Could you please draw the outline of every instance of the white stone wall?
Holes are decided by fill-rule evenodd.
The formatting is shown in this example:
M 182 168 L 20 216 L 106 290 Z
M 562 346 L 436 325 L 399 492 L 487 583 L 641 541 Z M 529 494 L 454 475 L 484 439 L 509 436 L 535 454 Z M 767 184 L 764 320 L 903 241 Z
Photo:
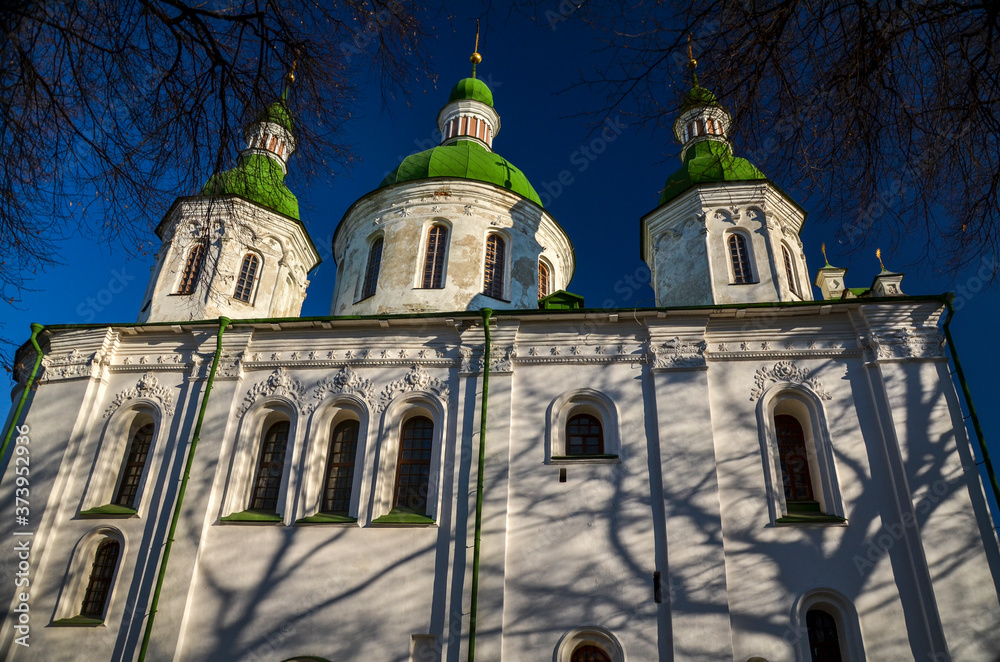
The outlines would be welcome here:
M 480 659 L 549 660 L 581 630 L 605 633 L 632 660 L 807 660 L 802 619 L 811 600 L 840 604 L 848 660 L 985 659 L 996 648 L 998 551 L 937 327 L 940 305 L 905 301 L 891 304 L 839 304 L 827 313 L 754 308 L 692 313 L 641 313 L 622 321 L 568 312 L 555 319 L 499 314 L 492 328 L 477 649 Z M 153 630 L 149 660 L 271 660 L 311 654 L 332 660 L 407 660 L 411 635 L 432 635 L 441 660 L 465 660 L 468 635 L 484 333 L 479 317 L 468 313 L 450 320 L 426 318 L 236 325 L 226 333 Z M 215 347 L 215 324 L 187 324 L 174 329 L 103 328 L 56 331 L 26 420 L 31 427 L 33 548 L 30 649 L 13 644 L 12 618 L 0 628 L 0 656 L 14 660 L 132 660 L 138 646 L 176 493 Z M 767 407 L 785 392 L 812 399 L 824 437 L 813 442 L 826 456 L 837 494 L 825 508 L 847 523 L 781 526 L 785 504 L 768 449 Z M 431 526 L 377 526 L 372 521 L 384 513 L 398 412 L 417 405 L 429 408 L 442 433 L 432 453 Z M 101 480 L 117 422 L 137 405 L 156 411 L 159 423 L 135 518 L 81 518 Z M 105 626 L 86 628 L 47 627 L 65 598 L 78 542 L 99 527 L 114 527 L 126 541 Z M 288 412 L 293 430 L 280 499 L 282 523 L 226 524 L 220 519 L 245 506 L 234 494 L 242 463 L 255 461 L 256 415 L 267 408 Z M 360 412 L 361 430 L 352 509 L 358 524 L 304 526 L 294 521 L 314 513 L 332 422 L 344 406 Z M 559 415 L 580 403 L 605 417 L 605 450 L 612 458 L 558 459 Z M 1 604 L 13 606 L 15 557 L 4 553 Z M 13 503 L 12 467 L 0 483 L 0 501 Z M 13 521 L 0 520 L 0 536 L 12 539 Z M 655 602 L 654 572 L 660 572 L 661 602 Z
M 364 315 L 475 310 L 486 306 L 496 309 L 525 309 L 538 308 L 538 259 L 543 258 L 550 266 L 550 292 L 567 288 L 576 266 L 572 245 L 564 231 L 546 211 L 521 197 L 488 184 L 467 180 L 438 178 L 394 186 L 368 194 L 348 210 L 335 233 L 333 250 L 338 269 L 331 315 Z M 483 295 L 485 244 L 489 233 L 501 234 L 507 242 L 505 297 L 499 299 Z M 449 229 L 443 289 L 422 288 L 427 234 L 434 223 L 442 223 Z M 377 287 L 374 295 L 363 299 L 362 292 L 371 243 L 376 236 L 384 239 Z
M 679 306 L 786 301 L 813 300 L 808 270 L 799 234 L 805 219 L 804 212 L 768 182 L 700 185 L 642 218 L 643 258 L 652 271 L 652 282 L 658 306 Z M 749 252 L 754 283 L 735 284 L 727 238 L 733 233 L 743 234 Z M 782 244 L 788 250 L 792 263 L 796 294 L 789 284 L 781 251 Z
M 212 198 L 198 197 L 178 199 L 157 230 L 162 242 L 138 318 L 138 322 L 187 321 L 213 319 L 223 316 L 236 318 L 291 317 L 299 316 L 309 282 L 306 274 L 319 264 L 320 258 L 301 223 L 265 209 L 235 196 Z M 207 253 L 195 292 L 185 295 L 177 294 L 191 248 L 198 242 L 206 242 Z M 233 297 L 244 257 L 251 252 L 255 253 L 260 261 L 255 286 L 249 303 Z

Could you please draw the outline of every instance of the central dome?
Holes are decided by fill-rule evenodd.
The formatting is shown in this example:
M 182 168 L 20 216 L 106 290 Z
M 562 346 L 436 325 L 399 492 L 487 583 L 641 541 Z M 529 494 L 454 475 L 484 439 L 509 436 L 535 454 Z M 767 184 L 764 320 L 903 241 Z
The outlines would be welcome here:
M 454 143 L 439 146 L 408 156 L 382 181 L 378 189 L 400 183 L 431 178 L 459 178 L 477 180 L 507 189 L 543 207 L 538 194 L 521 171 L 496 153 L 471 140 L 460 140 Z

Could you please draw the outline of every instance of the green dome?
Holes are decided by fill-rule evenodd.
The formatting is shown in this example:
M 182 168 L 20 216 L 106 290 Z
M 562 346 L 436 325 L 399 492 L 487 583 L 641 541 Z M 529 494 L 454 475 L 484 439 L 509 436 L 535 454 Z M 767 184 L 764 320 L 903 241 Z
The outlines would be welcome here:
M 441 177 L 461 178 L 482 181 L 509 190 L 543 207 L 540 197 L 522 172 L 497 154 L 488 150 L 477 142 L 469 140 L 460 140 L 455 143 L 436 147 L 409 156 L 382 181 L 378 188 L 404 182 Z
M 491 91 L 487 85 L 481 80 L 474 78 L 466 78 L 459 81 L 452 89 L 449 96 L 449 102 L 467 99 L 480 101 L 493 108 L 493 96 Z
M 206 183 L 201 192 L 203 196 L 237 195 L 263 207 L 299 220 L 299 208 L 297 199 L 284 183 L 284 173 L 279 163 L 270 157 L 260 154 L 252 154 L 239 157 L 236 168 L 213 175 Z
M 272 122 L 281 126 L 290 132 L 293 132 L 293 120 L 285 102 L 282 100 L 270 104 L 261 114 L 258 118 L 258 122 Z
M 710 106 L 717 106 L 719 105 L 716 97 L 713 92 L 696 84 L 684 97 L 681 104 L 681 112 L 693 107 Z
M 745 159 L 733 156 L 730 148 L 726 143 L 716 140 L 705 140 L 694 144 L 686 151 L 683 166 L 668 178 L 659 200 L 658 207 L 677 197 L 689 189 L 700 184 L 737 181 L 767 180 L 766 175 Z

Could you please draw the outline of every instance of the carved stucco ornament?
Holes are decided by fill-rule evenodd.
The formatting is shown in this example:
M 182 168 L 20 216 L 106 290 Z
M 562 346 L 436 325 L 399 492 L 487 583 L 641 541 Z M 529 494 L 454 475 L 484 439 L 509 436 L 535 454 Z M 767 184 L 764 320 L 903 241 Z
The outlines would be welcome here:
M 773 383 L 788 383 L 799 384 L 807 387 L 811 390 L 822 400 L 829 400 L 833 397 L 829 392 L 825 391 L 820 381 L 812 376 L 811 372 L 803 368 L 799 368 L 789 361 L 780 361 L 770 368 L 759 368 L 755 374 L 755 386 L 752 390 L 750 400 L 754 401 L 761 397 L 768 386 Z
M 301 412 L 303 410 L 306 394 L 306 390 L 300 382 L 291 377 L 283 367 L 279 367 L 265 379 L 247 391 L 238 414 L 243 415 L 250 409 L 259 398 L 274 395 L 284 396 L 291 400 Z
M 677 368 L 698 367 L 706 365 L 704 354 L 707 344 L 704 340 L 684 340 L 676 336 L 658 345 L 654 344 L 651 350 L 654 368 Z
M 150 373 L 145 373 L 138 381 L 135 387 L 130 388 L 118 393 L 105 411 L 103 417 L 108 418 L 113 414 L 124 404 L 131 400 L 138 398 L 146 398 L 158 401 L 161 405 L 165 414 L 172 415 L 173 411 L 173 399 L 169 389 L 159 384 L 156 376 Z
M 381 413 L 395 397 L 403 393 L 414 391 L 430 392 L 436 394 L 442 400 L 446 402 L 449 396 L 449 387 L 439 379 L 432 377 L 418 365 L 414 363 L 411 367 L 410 372 L 403 377 L 390 383 L 383 389 L 375 408 L 376 413 Z
M 337 374 L 322 380 L 316 387 L 313 393 L 313 401 L 306 411 L 313 412 L 332 393 L 342 393 L 355 395 L 371 406 L 371 397 L 373 393 L 372 383 L 368 380 L 362 378 L 348 366 L 344 366 Z

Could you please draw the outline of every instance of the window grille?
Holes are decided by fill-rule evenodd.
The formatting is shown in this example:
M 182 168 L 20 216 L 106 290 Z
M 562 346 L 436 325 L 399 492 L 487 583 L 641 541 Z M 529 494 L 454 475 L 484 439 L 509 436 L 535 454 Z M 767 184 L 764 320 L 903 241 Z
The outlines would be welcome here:
M 426 417 L 418 416 L 407 421 L 402 428 L 394 495 L 393 506 L 422 514 L 426 512 L 433 438 L 433 422 Z
M 448 230 L 444 226 L 434 225 L 429 230 L 423 278 L 423 288 L 443 288 L 444 272 L 444 261 Z
M 539 284 L 538 293 L 538 298 L 541 299 L 549 294 L 549 268 L 543 263 L 539 261 L 538 268 L 538 280 Z
M 808 502 L 815 501 L 811 481 L 809 462 L 803 429 L 799 421 L 793 416 L 786 414 L 775 415 L 775 425 L 781 469 L 782 473 L 785 497 L 788 502 Z
M 202 243 L 197 243 L 190 250 L 183 274 L 181 280 L 178 294 L 187 295 L 194 292 L 198 283 L 205 258 L 205 245 Z
M 251 497 L 250 509 L 270 513 L 276 513 L 277 509 L 278 496 L 283 472 L 290 425 L 288 421 L 280 421 L 271 425 L 265 436 L 259 458 L 258 466 Z
M 604 442 L 601 421 L 596 417 L 589 414 L 580 414 L 570 417 L 567 423 L 566 437 L 567 445 L 566 451 L 567 455 L 600 455 L 604 453 Z
M 248 253 L 243 260 L 239 276 L 234 294 L 234 298 L 240 301 L 249 303 L 252 295 L 260 261 L 258 257 L 252 253 Z
M 382 253 L 383 247 L 383 238 L 379 236 L 372 244 L 370 248 L 362 291 L 362 298 L 366 298 L 374 295 L 376 291 Z
M 504 291 L 505 249 L 505 240 L 498 235 L 494 234 L 488 237 L 486 243 L 486 256 L 484 274 L 484 294 L 493 298 L 502 299 Z
M 120 546 L 117 541 L 105 539 L 97 548 L 91 572 L 80 614 L 90 618 L 103 619 L 106 605 L 119 555 Z
M 322 511 L 333 514 L 347 515 L 350 508 L 359 429 L 359 422 L 354 420 L 340 422 L 334 430 L 329 452 Z
M 146 463 L 151 442 L 153 437 L 154 426 L 151 422 L 139 428 L 134 435 L 129 446 L 117 493 L 114 500 L 114 504 L 130 508 L 134 508 L 135 499 Z
M 811 658 L 812 662 L 842 662 L 842 658 L 836 621 L 832 615 L 821 609 L 810 609 L 807 613 L 807 626 Z
M 797 296 L 800 296 L 797 287 L 791 258 L 789 252 L 783 244 L 781 247 L 786 275 L 791 292 Z
M 733 282 L 736 284 L 745 284 L 754 282 L 745 238 L 741 234 L 733 233 L 729 235 L 728 243 L 733 272 Z

